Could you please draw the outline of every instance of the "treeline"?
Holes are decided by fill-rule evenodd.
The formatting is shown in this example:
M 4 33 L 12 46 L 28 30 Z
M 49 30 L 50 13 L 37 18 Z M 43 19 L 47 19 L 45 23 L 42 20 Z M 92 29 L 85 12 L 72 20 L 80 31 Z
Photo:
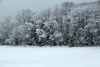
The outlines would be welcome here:
M 11 17 L 7 17 L 4 21 L 0 22 L 0 44 L 3 45 L 11 45 L 15 46 L 17 45 L 21 45 L 26 46 L 24 45 L 33 46 L 58 46 L 56 45 L 65 46 L 84 46 L 100 46 L 100 4 L 99 0 L 98 2 L 94 2 L 86 3 L 75 4 L 72 2 L 65 2 L 59 6 L 55 6 L 55 8 L 53 9 L 49 8 L 39 13 L 33 12 L 30 10 L 25 10 L 19 11 L 15 18 L 17 19 L 13 20 L 12 21 Z

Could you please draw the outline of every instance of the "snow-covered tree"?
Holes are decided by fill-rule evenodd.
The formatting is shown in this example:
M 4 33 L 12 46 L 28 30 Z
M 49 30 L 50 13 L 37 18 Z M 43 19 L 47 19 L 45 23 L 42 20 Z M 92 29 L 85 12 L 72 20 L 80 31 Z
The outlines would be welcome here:
M 6 17 L 8 18 L 4 18 L 6 19 L 0 23 L 0 30 L 1 40 L 2 44 L 5 44 L 5 41 L 11 33 L 12 29 L 14 28 L 14 24 L 13 21 L 12 21 L 10 16 Z
M 62 15 L 66 15 L 70 12 L 72 7 L 73 7 L 74 3 L 72 2 L 65 2 L 61 4 L 61 7 L 60 12 Z
M 85 3 L 75 4 L 71 2 L 65 2 L 59 6 L 58 5 L 52 10 L 49 8 L 39 13 L 35 13 L 28 9 L 29 10 L 23 10 L 18 13 L 15 20 L 13 21 L 12 22 L 11 17 L 6 18 L 5 20 L 0 23 L 0 44 L 18 45 L 28 45 L 41 46 L 48 45 L 52 46 L 61 45 L 67 45 L 71 47 L 74 46 L 95 46 L 100 45 L 100 5 L 98 1 L 96 2 Z
M 31 11 L 32 10 L 26 9 L 28 10 L 23 10 L 19 12 L 18 13 L 16 16 L 16 22 L 17 20 L 20 24 L 24 24 L 26 22 L 30 23 L 31 22 L 33 17 L 33 16 L 36 14 Z
M 25 33 L 25 26 L 23 25 L 19 26 L 18 27 L 13 29 L 11 33 L 13 34 L 9 35 L 9 39 L 6 40 L 6 42 L 10 43 L 8 44 L 17 45 L 25 45 L 24 40 L 25 42 L 25 36 L 26 38 Z

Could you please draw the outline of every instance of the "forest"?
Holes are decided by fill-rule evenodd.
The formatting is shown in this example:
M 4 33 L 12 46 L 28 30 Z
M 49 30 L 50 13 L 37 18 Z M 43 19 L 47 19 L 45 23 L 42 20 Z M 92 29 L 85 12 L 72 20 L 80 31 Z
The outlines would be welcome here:
M 76 4 L 72 2 L 65 2 L 60 5 L 61 6 L 55 5 L 53 9 L 49 8 L 44 10 L 39 13 L 32 11 L 29 9 L 24 9 L 18 12 L 14 19 L 11 18 L 11 16 L 6 17 L 4 20 L 0 21 L 0 43 L 1 45 L 16 46 L 67 46 L 72 47 L 89 46 L 100 46 L 100 1 L 98 1 L 94 2 L 82 3 Z

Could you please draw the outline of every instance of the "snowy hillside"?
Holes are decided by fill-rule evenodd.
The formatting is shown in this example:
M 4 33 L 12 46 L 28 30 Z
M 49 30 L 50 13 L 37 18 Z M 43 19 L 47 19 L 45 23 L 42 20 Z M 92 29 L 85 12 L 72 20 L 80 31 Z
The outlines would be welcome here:
M 100 67 L 100 47 L 76 47 L 72 48 L 66 47 L 14 47 L 0 46 L 0 67 Z

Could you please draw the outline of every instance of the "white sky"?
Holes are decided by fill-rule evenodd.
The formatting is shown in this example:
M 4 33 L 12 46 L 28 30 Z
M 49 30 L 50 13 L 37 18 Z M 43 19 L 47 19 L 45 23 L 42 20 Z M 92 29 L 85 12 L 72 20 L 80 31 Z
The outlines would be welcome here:
M 17 14 L 17 12 L 23 9 L 30 9 L 35 12 L 39 12 L 47 8 L 55 6 L 57 3 L 59 5 L 64 2 L 71 1 L 69 2 L 79 3 L 84 2 L 88 2 L 97 1 L 95 0 L 2 0 L 2 2 L 0 4 L 0 20 L 1 20 L 9 15 L 13 17 Z

